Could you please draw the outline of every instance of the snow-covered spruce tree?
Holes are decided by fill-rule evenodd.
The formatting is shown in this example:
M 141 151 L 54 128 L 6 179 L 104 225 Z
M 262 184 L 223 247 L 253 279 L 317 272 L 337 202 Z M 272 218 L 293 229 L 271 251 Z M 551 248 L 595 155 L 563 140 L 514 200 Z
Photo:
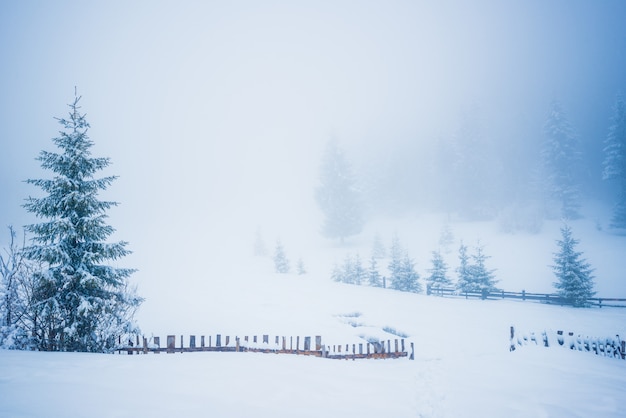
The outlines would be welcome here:
M 289 273 L 290 269 L 290 263 L 285 253 L 282 243 L 278 240 L 277 240 L 274 253 L 273 259 L 275 267 L 275 271 L 281 274 L 285 274 Z
M 370 263 L 369 268 L 367 274 L 368 284 L 373 287 L 383 287 L 383 280 L 378 270 L 378 264 L 377 259 L 373 254 L 370 259 Z
M 544 187 L 549 200 L 554 200 L 560 204 L 561 216 L 566 219 L 576 219 L 580 217 L 580 183 L 579 176 L 582 159 L 581 145 L 559 102 L 554 100 L 551 104 L 550 114 L 544 126 L 545 140 L 541 151 L 546 183 Z
M 446 286 L 450 286 L 452 283 L 451 279 L 447 277 L 448 266 L 442 257 L 441 252 L 437 250 L 438 251 L 432 251 L 432 257 L 431 261 L 432 265 L 432 268 L 428 270 L 429 274 L 427 281 L 430 288 L 437 294 L 437 289 L 445 288 Z
M 325 216 L 322 232 L 325 237 L 333 239 L 338 238 L 343 244 L 344 238 L 361 233 L 364 224 L 361 198 L 356 186 L 351 167 L 343 152 L 338 145 L 335 139 L 329 141 L 322 159 L 320 171 L 320 184 L 316 191 L 316 199 L 318 204 Z
M 24 205 L 25 209 L 46 221 L 25 227 L 33 236 L 31 244 L 23 250 L 26 258 L 43 265 L 43 271 L 35 276 L 34 302 L 39 312 L 33 332 L 40 350 L 105 352 L 114 348 L 118 335 L 137 331 L 133 317 L 142 300 L 128 284 L 128 279 L 134 269 L 112 267 L 109 263 L 130 254 L 125 241 L 107 244 L 106 240 L 115 230 L 105 223 L 106 211 L 118 203 L 98 200 L 98 192 L 105 189 L 115 180 L 115 176 L 94 178 L 95 174 L 110 164 L 109 158 L 92 158 L 90 150 L 94 143 L 87 136 L 89 125 L 84 115 L 79 112 L 80 97 L 76 96 L 70 107 L 69 119 L 57 119 L 63 128 L 59 137 L 52 139 L 62 153 L 42 151 L 38 158 L 43 168 L 55 172 L 53 179 L 30 179 L 26 182 L 41 188 L 47 195 L 41 198 L 29 197 Z
M 405 252 L 399 263 L 399 267 L 392 279 L 392 288 L 398 290 L 402 291 L 418 293 L 423 290 L 419 281 L 420 276 L 415 269 L 415 263 L 409 256 L 407 252 Z
M 495 270 L 491 269 L 487 269 L 485 262 L 490 257 L 486 255 L 483 250 L 484 247 L 480 243 L 476 246 L 475 253 L 471 255 L 472 260 L 472 264 L 468 266 L 471 286 L 469 286 L 473 291 L 488 292 L 496 291 L 497 289 L 495 285 L 497 281 L 494 274 Z
M 613 110 L 614 113 L 611 119 L 612 124 L 606 139 L 604 150 L 605 154 L 603 174 L 603 179 L 608 180 L 614 180 L 617 188 L 617 200 L 614 207 L 610 226 L 611 228 L 626 229 L 626 104 L 622 96 L 618 95 Z
M 557 290 L 559 295 L 574 306 L 581 307 L 587 305 L 587 300 L 596 294 L 593 290 L 594 282 L 593 270 L 590 265 L 586 260 L 582 258 L 582 252 L 578 252 L 575 248 L 579 241 L 573 238 L 571 229 L 568 225 L 564 225 L 561 229 L 562 240 L 557 240 L 559 251 L 554 254 L 554 265 L 551 266 L 557 279 L 553 284 Z

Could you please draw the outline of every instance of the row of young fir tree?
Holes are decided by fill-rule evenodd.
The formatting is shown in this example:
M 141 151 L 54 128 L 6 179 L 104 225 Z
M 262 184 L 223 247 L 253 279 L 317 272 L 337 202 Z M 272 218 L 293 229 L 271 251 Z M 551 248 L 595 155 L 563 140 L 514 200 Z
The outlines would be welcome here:
M 346 256 L 342 265 L 335 264 L 331 277 L 334 281 L 358 285 L 367 285 L 417 293 L 422 292 L 419 273 L 415 269 L 415 263 L 406 250 L 402 248 L 398 238 L 394 236 L 391 247 L 388 266 L 389 278 L 381 275 L 378 268 L 378 260 L 386 256 L 378 238 L 375 242 L 368 268 L 366 269 L 359 254 Z M 583 253 L 576 248 L 580 241 L 573 237 L 571 227 L 564 224 L 561 228 L 561 239 L 556 241 L 558 250 L 552 254 L 554 264 L 550 266 L 556 279 L 553 285 L 562 300 L 576 307 L 589 306 L 589 299 L 595 295 L 593 269 L 583 256 Z M 468 254 L 468 247 L 461 242 L 458 252 L 459 265 L 456 269 L 457 279 L 455 284 L 448 274 L 449 267 L 439 250 L 432 251 L 431 265 L 426 278 L 428 293 L 442 294 L 442 290 L 454 286 L 459 293 L 472 292 L 494 292 L 500 290 L 496 287 L 495 270 L 487 268 L 486 262 L 490 257 L 484 253 L 484 248 L 479 242 L 473 254 Z
M 402 291 L 418 293 L 423 292 L 423 287 L 420 281 L 421 277 L 415 268 L 415 262 L 410 256 L 407 250 L 403 248 L 397 236 L 394 236 L 391 243 L 388 266 L 388 277 L 380 274 L 378 265 L 381 253 L 375 249 L 371 255 L 368 268 L 364 267 L 361 257 L 358 253 L 354 256 L 348 253 L 342 265 L 336 264 L 332 270 L 331 277 L 333 281 L 353 284 L 389 288 Z M 462 242 L 459 249 L 459 266 L 456 270 L 457 279 L 455 284 L 449 274 L 449 267 L 439 250 L 432 251 L 431 266 L 425 279 L 428 287 L 432 292 L 455 285 L 457 291 L 464 292 L 497 291 L 494 270 L 487 268 L 486 261 L 489 257 L 484 253 L 483 246 L 478 243 L 473 254 L 468 254 L 468 247 Z

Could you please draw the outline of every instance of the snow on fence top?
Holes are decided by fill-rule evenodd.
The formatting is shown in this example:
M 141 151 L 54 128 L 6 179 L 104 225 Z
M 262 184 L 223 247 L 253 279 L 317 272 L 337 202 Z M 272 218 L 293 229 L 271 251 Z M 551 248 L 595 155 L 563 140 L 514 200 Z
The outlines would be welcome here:
M 561 330 L 553 331 L 542 331 L 539 338 L 535 332 L 527 334 L 516 333 L 515 329 L 512 325 L 510 328 L 510 351 L 514 351 L 518 347 L 531 344 L 538 345 L 541 343 L 544 347 L 561 346 L 574 350 L 589 352 L 608 357 L 613 357 L 621 359 L 626 359 L 626 340 L 621 340 L 619 336 L 599 338 L 586 336 L 572 332 L 565 332 Z
M 315 336 L 315 345 L 311 346 L 311 336 L 302 337 L 298 336 L 294 337 L 276 336 L 272 338 L 267 334 L 260 336 L 248 336 L 231 338 L 217 333 L 214 341 L 211 336 L 200 336 L 199 345 L 195 335 L 189 335 L 189 345 L 184 347 L 184 335 L 180 336 L 180 345 L 176 346 L 177 339 L 175 335 L 167 335 L 166 345 L 162 348 L 160 337 L 153 337 L 151 342 L 144 336 L 141 343 L 138 335 L 134 344 L 131 338 L 127 343 L 122 343 L 122 337 L 118 337 L 118 347 L 115 351 L 121 353 L 125 351 L 129 354 L 138 353 L 177 353 L 206 351 L 225 352 L 253 352 L 306 355 L 334 359 L 381 359 L 407 357 L 412 360 L 414 359 L 414 343 L 410 343 L 411 353 L 409 357 L 405 344 L 405 339 L 397 339 L 384 341 L 339 345 L 323 345 L 321 336 Z

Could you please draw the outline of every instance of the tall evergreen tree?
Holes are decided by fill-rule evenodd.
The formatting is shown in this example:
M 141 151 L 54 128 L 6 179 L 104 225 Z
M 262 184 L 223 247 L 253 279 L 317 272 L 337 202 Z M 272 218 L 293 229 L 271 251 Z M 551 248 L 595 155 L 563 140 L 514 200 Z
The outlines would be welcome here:
M 622 229 L 626 228 L 626 104 L 622 96 L 618 95 L 613 110 L 614 113 L 611 119 L 612 124 L 606 139 L 604 150 L 605 154 L 603 174 L 603 179 L 608 180 L 614 180 L 617 187 L 617 199 L 614 208 L 610 226 L 613 228 L 618 228 Z
M 543 167 L 545 171 L 546 183 L 545 187 L 548 198 L 556 200 L 560 205 L 561 216 L 566 219 L 576 219 L 580 217 L 579 211 L 580 207 L 580 165 L 582 161 L 581 145 L 566 115 L 558 101 L 552 101 L 550 113 L 544 126 L 545 140 L 542 150 Z
M 350 165 L 344 153 L 339 147 L 336 140 L 330 140 L 327 145 L 322 160 L 320 172 L 320 185 L 316 190 L 316 199 L 325 216 L 322 232 L 327 238 L 338 238 L 342 243 L 345 238 L 361 233 L 364 224 L 361 199 Z
M 554 253 L 554 264 L 552 267 L 557 280 L 553 284 L 560 296 L 577 307 L 585 306 L 587 303 L 587 299 L 593 297 L 595 293 L 593 290 L 594 282 L 593 270 L 590 265 L 582 256 L 582 252 L 576 251 L 575 247 L 579 244 L 579 240 L 573 239 L 571 229 L 567 224 L 561 228 L 562 239 L 556 241 L 560 251 Z
M 434 290 L 443 288 L 452 284 L 451 279 L 447 276 L 448 266 L 442 256 L 440 251 L 432 251 L 432 257 L 431 261 L 432 265 L 432 268 L 428 270 L 430 274 L 427 280 L 430 287 Z
M 62 153 L 42 151 L 38 158 L 42 167 L 55 173 L 53 179 L 30 179 L 26 182 L 40 188 L 48 195 L 41 198 L 29 197 L 24 205 L 26 210 L 47 221 L 26 226 L 26 230 L 33 234 L 32 244 L 23 250 L 27 258 L 45 266 L 43 272 L 37 274 L 34 301 L 40 309 L 34 332 L 39 349 L 50 350 L 103 352 L 112 349 L 118 336 L 136 330 L 133 319 L 134 313 L 142 301 L 128 285 L 128 279 L 134 269 L 112 267 L 109 263 L 130 254 L 125 241 L 107 244 L 106 240 L 115 230 L 105 223 L 106 211 L 118 203 L 98 200 L 99 191 L 104 190 L 115 180 L 115 176 L 94 178 L 94 174 L 110 165 L 109 158 L 92 158 L 90 148 L 94 145 L 87 135 L 89 125 L 84 115 L 79 112 L 80 97 L 76 96 L 70 106 L 69 119 L 57 119 L 64 129 L 53 141 Z

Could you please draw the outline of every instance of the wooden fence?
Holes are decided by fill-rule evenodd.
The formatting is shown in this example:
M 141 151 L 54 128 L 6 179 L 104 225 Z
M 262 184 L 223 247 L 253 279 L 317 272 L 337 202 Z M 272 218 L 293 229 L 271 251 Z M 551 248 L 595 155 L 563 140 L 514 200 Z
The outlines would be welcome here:
M 516 333 L 515 327 L 510 326 L 510 351 L 514 351 L 518 347 L 529 345 L 541 345 L 545 347 L 560 346 L 579 351 L 592 352 L 598 355 L 622 359 L 626 359 L 626 341 L 620 339 L 619 335 L 612 337 L 599 338 L 586 336 L 572 332 L 563 332 L 561 329 L 555 332 L 551 331 L 543 331 L 538 335 L 533 332 L 526 334 Z
M 408 357 L 412 360 L 414 359 L 414 342 L 410 343 L 411 355 L 407 352 L 404 339 L 397 339 L 385 341 L 339 345 L 323 345 L 321 336 L 315 336 L 313 346 L 311 337 L 307 336 L 302 338 L 298 336 L 294 337 L 276 336 L 272 338 L 267 334 L 260 336 L 229 337 L 218 334 L 214 338 L 202 336 L 198 340 L 195 335 L 189 335 L 188 346 L 184 346 L 184 336 L 167 335 L 165 346 L 161 346 L 161 337 L 153 337 L 150 342 L 146 337 L 135 336 L 135 342 L 131 339 L 122 341 L 122 337 L 118 337 L 118 347 L 115 351 L 119 354 L 125 352 L 129 354 L 140 353 L 179 353 L 208 351 L 221 352 L 252 352 L 305 355 L 334 359 L 382 359 Z M 177 340 L 181 343 L 176 345 Z
M 462 291 L 458 289 L 450 288 L 431 287 L 430 284 L 427 288 L 427 295 L 431 295 L 452 297 L 479 298 L 484 300 L 491 299 L 515 299 L 525 301 L 536 301 L 548 304 L 563 305 L 572 305 L 571 301 L 556 294 L 534 293 L 527 292 L 523 290 L 520 292 L 512 292 L 500 290 L 498 291 Z M 626 299 L 622 298 L 588 298 L 587 302 L 589 306 L 606 307 L 622 307 L 626 308 Z

